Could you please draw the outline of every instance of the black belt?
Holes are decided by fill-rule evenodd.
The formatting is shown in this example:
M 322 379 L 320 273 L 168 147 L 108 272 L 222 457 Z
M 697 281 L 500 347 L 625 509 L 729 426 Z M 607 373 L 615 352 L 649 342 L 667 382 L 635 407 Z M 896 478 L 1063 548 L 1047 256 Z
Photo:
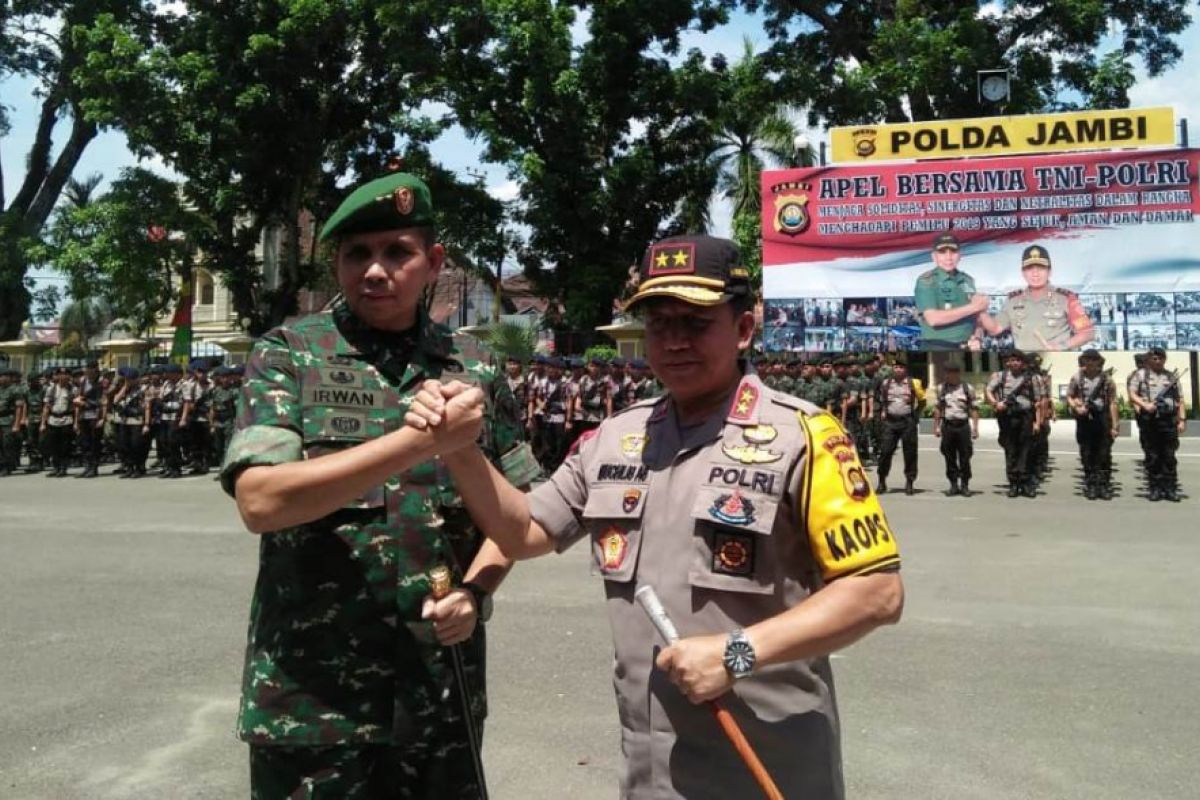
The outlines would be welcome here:
M 943 421 L 944 424 L 953 425 L 966 425 L 969 420 L 965 418 L 961 419 L 956 419 L 944 418 Z
M 912 419 L 912 412 L 901 415 L 897 415 L 887 414 L 886 418 L 891 421 L 895 421 L 908 420 Z

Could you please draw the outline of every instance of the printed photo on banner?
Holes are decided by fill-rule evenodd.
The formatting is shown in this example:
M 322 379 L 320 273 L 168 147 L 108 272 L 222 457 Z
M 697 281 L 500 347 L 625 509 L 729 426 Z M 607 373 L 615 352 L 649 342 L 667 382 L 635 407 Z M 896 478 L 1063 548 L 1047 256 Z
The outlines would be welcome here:
M 885 327 L 877 326 L 873 327 L 859 326 L 857 327 L 848 327 L 846 331 L 846 350 L 853 352 L 881 352 L 887 349 L 888 338 Z
M 1169 325 L 1172 331 L 1154 329 L 1155 338 L 1175 339 L 1176 309 L 1189 316 L 1177 321 L 1200 321 L 1200 190 L 1200 149 L 1162 147 L 1152 150 L 1122 149 L 923 161 L 863 163 L 764 172 L 762 176 L 763 284 L 766 301 L 804 299 L 805 327 L 873 326 L 872 310 L 884 312 L 892 334 L 907 341 L 909 326 L 918 326 L 917 350 L 971 349 L 1005 339 L 1030 350 L 1079 350 L 1111 340 L 1113 331 L 1100 331 L 1101 326 L 1139 325 L 1138 337 L 1151 336 L 1141 325 Z M 780 215 L 801 204 L 805 224 L 791 224 Z M 1057 123 L 1034 121 L 1032 137 L 1042 124 L 1049 137 Z M 838 319 L 831 319 L 830 300 L 841 298 Z M 878 136 L 888 135 L 888 126 L 879 126 Z M 912 297 L 911 307 L 896 299 Z
M 845 350 L 846 337 L 844 329 L 840 327 L 813 327 L 804 329 L 804 350 L 812 352 L 840 352 Z

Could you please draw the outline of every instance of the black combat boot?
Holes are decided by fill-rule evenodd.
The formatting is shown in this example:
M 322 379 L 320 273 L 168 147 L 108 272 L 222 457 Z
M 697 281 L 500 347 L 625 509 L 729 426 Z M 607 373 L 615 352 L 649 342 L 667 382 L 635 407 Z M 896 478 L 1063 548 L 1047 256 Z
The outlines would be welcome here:
M 878 480 L 876 488 L 876 494 L 884 495 L 888 491 L 885 479 L 881 477 Z
M 906 495 L 913 495 L 915 491 L 914 488 L 914 481 L 911 479 L 907 479 L 906 482 L 904 491 Z
M 1015 483 L 1010 483 L 1007 492 L 1007 497 L 1012 498 L 1018 497 L 1021 493 L 1020 487 Z
M 947 496 L 956 496 L 960 494 L 960 489 L 957 481 L 951 479 Z

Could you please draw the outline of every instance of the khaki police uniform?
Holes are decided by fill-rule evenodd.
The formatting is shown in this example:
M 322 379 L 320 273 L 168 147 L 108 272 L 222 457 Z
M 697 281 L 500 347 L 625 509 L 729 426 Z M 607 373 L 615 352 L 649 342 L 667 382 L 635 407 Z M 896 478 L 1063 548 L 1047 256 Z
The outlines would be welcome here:
M 1015 348 L 1030 351 L 1062 350 L 1067 348 L 1069 341 L 1074 334 L 1091 326 L 1092 322 L 1077 294 L 1069 290 L 1056 287 L 1048 287 L 1038 296 L 1026 289 L 1010 293 L 995 320 L 1003 328 L 1011 330 Z
M 847 435 L 833 417 L 808 403 L 767 388 L 756 375 L 744 375 L 725 409 L 696 425 L 682 427 L 669 396 L 641 402 L 610 418 L 579 444 L 552 478 L 529 495 L 532 516 L 563 550 L 587 538 L 595 571 L 603 580 L 615 648 L 614 680 L 622 734 L 621 798 L 753 798 L 760 792 L 705 706 L 692 704 L 653 664 L 663 643 L 633 597 L 640 585 L 653 586 L 683 637 L 729 631 L 784 612 L 835 579 L 899 567 L 897 542 Z M 824 657 L 765 667 L 737 682 L 724 699 L 786 797 L 825 800 L 843 798 L 839 725 L 829 659 Z
M 944 457 L 947 477 L 953 488 L 957 488 L 957 484 L 961 479 L 964 489 L 972 478 L 971 463 L 973 446 L 970 422 L 972 415 L 977 413 L 977 398 L 975 390 L 968 383 L 961 381 L 954 384 L 943 383 L 937 387 L 937 413 L 940 420 L 941 440 L 940 451 Z
M 1030 487 L 1031 479 L 1029 460 L 1033 436 L 1033 426 L 1036 419 L 1036 406 L 1041 398 L 1039 383 L 1029 368 L 1018 374 L 1006 369 L 993 375 L 987 388 L 997 400 L 1005 403 L 1005 411 L 997 414 L 999 433 L 999 444 L 1005 452 L 1007 478 L 1011 493 L 1014 489 Z

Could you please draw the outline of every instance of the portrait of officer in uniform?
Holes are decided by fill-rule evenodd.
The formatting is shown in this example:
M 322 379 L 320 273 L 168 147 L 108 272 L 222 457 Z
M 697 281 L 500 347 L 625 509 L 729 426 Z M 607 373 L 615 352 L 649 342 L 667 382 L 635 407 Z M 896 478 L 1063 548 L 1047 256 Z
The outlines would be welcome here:
M 1022 274 L 1027 288 L 1009 293 L 1002 308 L 994 317 L 986 313 L 979 314 L 979 323 L 988 334 L 996 337 L 1011 330 L 1014 347 L 1023 351 L 1056 351 L 1076 349 L 1093 340 L 1096 334 L 1093 321 L 1076 293 L 1050 284 L 1051 262 L 1048 250 L 1036 244 L 1024 249 L 1021 259 Z
M 579 442 L 551 478 L 527 496 L 510 487 L 473 446 L 443 457 L 473 516 L 509 557 L 538 557 L 585 541 L 603 583 L 613 636 L 623 764 L 619 796 L 631 798 L 761 797 L 748 769 L 719 728 L 706 702 L 720 697 L 785 797 L 824 800 L 843 799 L 840 731 L 829 654 L 900 618 L 904 596 L 895 534 L 867 480 L 852 442 L 832 413 L 766 386 L 744 361 L 755 330 L 751 284 L 732 241 L 705 236 L 682 236 L 653 243 L 642 260 L 638 289 L 626 306 L 644 319 L 649 362 L 667 393 L 633 404 Z M 406 418 L 417 427 L 454 423 L 457 384 L 429 382 Z M 683 638 L 669 647 L 633 599 L 642 587 L 653 587 Z
M 921 274 L 917 279 L 914 289 L 914 299 L 921 331 L 920 350 L 959 350 L 965 345 L 978 350 L 977 317 L 988 308 L 988 295 L 977 292 L 973 278 L 958 268 L 961 260 L 960 243 L 954 235 L 945 232 L 934 239 L 932 249 L 933 268 Z

